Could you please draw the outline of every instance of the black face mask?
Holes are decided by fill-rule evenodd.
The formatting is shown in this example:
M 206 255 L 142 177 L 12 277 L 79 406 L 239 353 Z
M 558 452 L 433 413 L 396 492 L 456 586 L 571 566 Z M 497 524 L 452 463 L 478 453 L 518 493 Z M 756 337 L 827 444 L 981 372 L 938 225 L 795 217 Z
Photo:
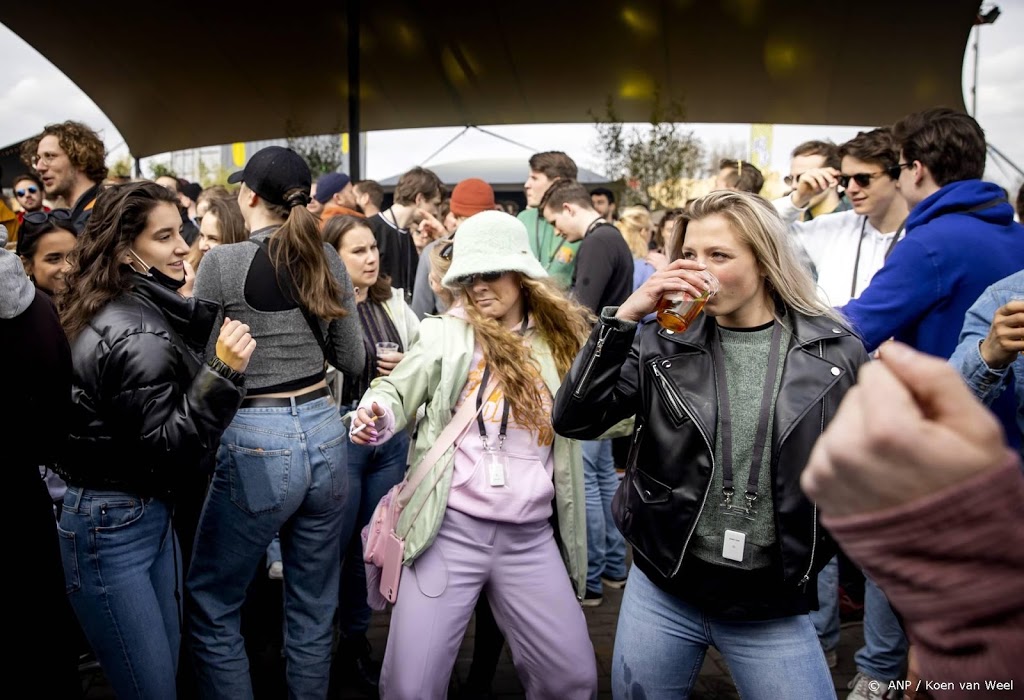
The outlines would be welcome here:
M 163 273 L 154 267 L 149 265 L 137 254 L 132 249 L 129 251 L 141 265 L 147 268 L 145 274 L 151 277 L 162 286 L 172 290 L 177 291 L 185 285 L 186 279 L 178 280 Z

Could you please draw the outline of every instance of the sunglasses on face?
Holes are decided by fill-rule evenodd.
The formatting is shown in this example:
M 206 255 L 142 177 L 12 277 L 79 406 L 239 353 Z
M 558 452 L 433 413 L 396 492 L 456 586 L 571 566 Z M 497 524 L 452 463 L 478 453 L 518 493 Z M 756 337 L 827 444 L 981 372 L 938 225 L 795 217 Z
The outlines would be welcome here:
M 23 197 L 27 194 L 35 194 L 40 190 L 35 186 L 30 186 L 20 189 L 16 189 L 15 193 L 17 197 Z
M 457 278 L 456 283 L 462 286 L 469 287 L 475 285 L 478 280 L 488 283 L 494 282 L 501 278 L 505 273 L 502 270 L 497 272 L 492 272 L 468 275 Z
M 840 175 L 837 179 L 841 187 L 845 189 L 847 188 L 851 180 L 855 182 L 862 188 L 868 188 L 873 180 L 884 175 L 893 180 L 897 180 L 903 167 L 908 167 L 911 165 L 902 163 L 890 166 L 881 172 L 877 173 L 860 173 L 852 175 Z
M 49 212 L 37 211 L 25 214 L 24 222 L 34 225 L 41 225 L 50 222 L 59 225 L 70 224 L 72 220 L 71 211 L 65 208 L 58 208 Z
M 802 175 L 804 173 L 796 173 L 787 175 L 783 178 L 783 182 L 788 186 L 794 186 Z

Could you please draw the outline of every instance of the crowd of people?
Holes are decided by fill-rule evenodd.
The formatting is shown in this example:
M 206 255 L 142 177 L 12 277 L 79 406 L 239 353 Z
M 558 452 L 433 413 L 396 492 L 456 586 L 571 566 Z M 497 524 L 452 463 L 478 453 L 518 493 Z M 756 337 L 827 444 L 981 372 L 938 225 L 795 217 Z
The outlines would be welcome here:
M 814 139 L 794 149 L 784 198 L 764 198 L 762 172 L 741 158 L 721 161 L 712 192 L 666 212 L 620 205 L 621 191 L 585 188 L 569 155 L 545 151 L 529 158 L 523 212 L 509 213 L 483 179 L 465 179 L 450 190 L 426 167 L 406 171 L 389 199 L 379 184 L 332 171 L 315 179 L 299 154 L 278 145 L 259 150 L 225 185 L 206 188 L 173 177 L 107 182 L 102 140 L 77 121 L 49 125 L 26 143 L 0 250 L 0 364 L 8 370 L 14 472 L 30 502 L 29 536 L 15 538 L 33 567 L 18 585 L 33 621 L 18 627 L 17 668 L 52 697 L 81 697 L 80 656 L 92 655 L 118 698 L 252 698 L 256 693 L 244 625 L 255 580 L 282 580 L 284 681 L 290 698 L 324 698 L 339 679 L 370 698 L 447 698 L 459 648 L 475 615 L 473 663 L 459 696 L 486 697 L 506 642 L 528 698 L 596 698 L 599 674 L 583 608 L 603 605 L 607 589 L 623 589 L 610 671 L 613 698 L 688 698 L 710 647 L 719 650 L 743 698 L 834 698 L 842 603 L 862 585 L 864 645 L 855 655 L 849 700 L 912 697 L 917 677 L 934 697 L 968 697 L 974 683 L 1019 683 L 1024 644 L 1024 231 L 1004 190 L 984 180 L 986 137 L 974 118 L 937 107 L 835 144 Z M 657 315 L 674 298 L 706 302 L 683 327 L 664 326 Z M 386 649 L 373 650 L 367 636 L 373 609 L 392 604 Z

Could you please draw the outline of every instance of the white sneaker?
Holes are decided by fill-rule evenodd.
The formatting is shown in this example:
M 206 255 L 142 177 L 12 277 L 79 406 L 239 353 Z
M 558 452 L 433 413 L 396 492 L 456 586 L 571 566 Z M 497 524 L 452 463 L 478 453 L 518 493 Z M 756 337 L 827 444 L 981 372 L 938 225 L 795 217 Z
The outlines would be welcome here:
M 851 691 L 846 700 L 886 700 L 887 697 L 888 683 L 871 677 L 863 673 L 858 671 L 854 678 L 847 686 Z
M 280 561 L 273 561 L 268 568 L 268 576 L 270 579 L 279 580 L 283 579 L 283 563 Z

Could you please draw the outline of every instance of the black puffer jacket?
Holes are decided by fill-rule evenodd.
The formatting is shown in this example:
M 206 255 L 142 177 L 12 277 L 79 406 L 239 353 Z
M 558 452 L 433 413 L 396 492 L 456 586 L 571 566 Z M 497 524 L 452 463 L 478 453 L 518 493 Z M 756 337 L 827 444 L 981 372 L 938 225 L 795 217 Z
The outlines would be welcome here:
M 619 323 L 607 309 L 557 394 L 553 416 L 554 429 L 562 436 L 592 440 L 621 419 L 637 414 L 626 474 L 612 504 L 616 524 L 639 555 L 636 560 L 641 569 L 659 579 L 671 579 L 678 574 L 697 520 L 709 497 L 717 424 L 717 397 L 710 343 L 717 324 L 703 316 L 684 334 L 670 334 L 655 324 L 645 325 L 638 334 L 634 324 Z M 831 557 L 835 548 L 819 523 L 815 508 L 803 493 L 798 482 L 816 440 L 835 413 L 841 399 L 855 381 L 858 367 L 868 359 L 861 341 L 847 329 L 824 317 L 808 317 L 789 311 L 786 322 L 793 332 L 788 348 L 772 426 L 771 469 L 776 532 L 786 584 L 805 586 Z
M 218 309 L 212 302 L 185 298 L 145 276 L 133 274 L 131 289 L 102 308 L 72 343 L 74 374 L 72 391 L 73 407 L 68 450 L 57 470 L 69 484 L 98 489 L 109 489 L 165 498 L 173 494 L 177 482 L 189 470 L 196 470 L 202 457 L 217 446 L 222 432 L 231 422 L 244 396 L 243 377 L 216 360 L 204 365 L 200 359 Z

